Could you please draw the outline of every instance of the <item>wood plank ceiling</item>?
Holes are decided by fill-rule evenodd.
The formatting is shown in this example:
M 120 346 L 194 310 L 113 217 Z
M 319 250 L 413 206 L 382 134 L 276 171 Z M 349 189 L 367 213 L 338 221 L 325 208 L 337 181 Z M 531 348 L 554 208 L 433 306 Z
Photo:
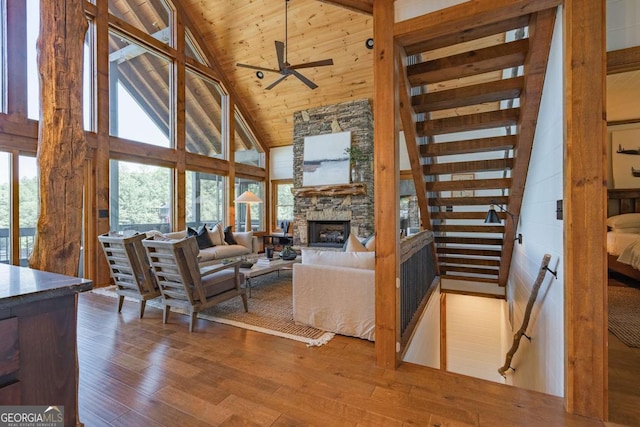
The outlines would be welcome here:
M 254 71 L 236 66 L 238 62 L 269 68 L 277 68 L 277 63 L 274 41 L 285 41 L 285 0 L 232 0 L 212 2 L 197 0 L 184 0 L 181 4 L 210 49 L 217 55 L 222 69 L 243 100 L 257 128 L 256 132 L 264 145 L 270 147 L 291 145 L 293 135 L 293 112 L 301 110 L 359 99 L 373 99 L 373 51 L 365 47 L 366 39 L 372 37 L 373 19 L 371 15 L 350 10 L 343 7 L 315 0 L 290 0 L 288 14 L 288 61 L 294 64 L 332 58 L 335 65 L 301 70 L 303 74 L 318 85 L 317 89 L 311 90 L 292 75 L 270 90 L 264 89 L 280 75 L 267 72 L 262 80 L 258 79 Z

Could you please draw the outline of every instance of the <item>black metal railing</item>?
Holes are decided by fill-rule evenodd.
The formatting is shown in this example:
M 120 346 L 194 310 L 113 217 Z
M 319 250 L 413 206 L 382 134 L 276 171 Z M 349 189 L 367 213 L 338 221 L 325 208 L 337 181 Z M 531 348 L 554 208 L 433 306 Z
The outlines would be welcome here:
M 401 245 L 400 286 L 400 314 L 402 345 L 406 344 L 422 308 L 424 308 L 432 289 L 437 283 L 437 269 L 433 250 L 433 231 L 423 231 L 402 240 Z
M 19 248 L 20 266 L 28 266 L 28 258 L 33 250 L 35 238 L 35 227 L 24 227 L 19 229 Z M 10 264 L 10 251 L 11 247 L 10 232 L 10 228 L 0 228 L 0 263 Z

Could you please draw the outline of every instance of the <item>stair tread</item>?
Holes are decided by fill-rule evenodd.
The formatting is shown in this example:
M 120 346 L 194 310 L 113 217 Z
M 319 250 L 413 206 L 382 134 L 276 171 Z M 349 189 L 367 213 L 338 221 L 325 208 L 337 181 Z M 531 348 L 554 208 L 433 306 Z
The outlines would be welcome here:
M 500 225 L 490 224 L 492 225 L 458 224 L 453 225 L 451 224 L 437 224 L 432 227 L 433 231 L 440 232 L 457 232 L 480 233 L 504 233 L 504 226 Z
M 506 189 L 510 187 L 511 183 L 511 178 L 500 178 L 498 179 L 484 179 L 462 180 L 437 181 L 427 182 L 425 184 L 426 191 L 449 191 L 464 190 L 487 189 Z
M 418 135 L 422 137 L 478 130 L 482 130 L 516 125 L 519 118 L 519 108 L 508 108 L 499 110 L 463 115 L 419 122 L 416 125 L 416 131 Z
M 473 172 L 510 170 L 513 166 L 513 158 L 507 158 L 505 159 L 479 160 L 475 161 L 465 161 L 445 163 L 427 164 L 422 166 L 424 175 L 430 175 Z
M 443 279 L 456 280 L 471 281 L 487 283 L 498 284 L 498 280 L 496 279 L 480 277 L 475 277 L 455 275 L 443 274 L 440 276 L 442 280 Z
M 498 204 L 505 205 L 508 201 L 508 196 L 490 196 L 486 197 L 431 197 L 428 202 L 430 206 L 457 206 L 480 205 L 485 205 Z
M 492 81 L 475 85 L 460 87 L 452 89 L 412 96 L 412 105 L 416 113 L 423 113 L 440 110 L 449 109 L 518 98 L 524 85 L 524 77 L 516 77 L 512 78 Z
M 448 57 L 440 58 L 411 65 L 407 67 L 407 76 L 411 86 L 416 86 L 446 81 L 483 73 L 511 68 L 523 65 L 529 46 L 529 39 L 519 40 L 453 55 Z
M 502 136 L 464 140 L 442 143 L 431 143 L 419 145 L 421 157 L 431 157 L 475 153 L 513 149 L 517 142 L 517 135 Z
M 485 257 L 499 258 L 501 255 L 501 249 L 481 249 L 463 248 L 441 247 L 437 247 L 436 251 L 439 256 L 456 255 L 480 256 Z
M 452 264 L 459 264 L 482 265 L 494 267 L 499 267 L 500 263 L 499 259 L 494 259 L 466 257 L 459 257 L 443 256 L 439 256 L 438 259 L 439 263 Z

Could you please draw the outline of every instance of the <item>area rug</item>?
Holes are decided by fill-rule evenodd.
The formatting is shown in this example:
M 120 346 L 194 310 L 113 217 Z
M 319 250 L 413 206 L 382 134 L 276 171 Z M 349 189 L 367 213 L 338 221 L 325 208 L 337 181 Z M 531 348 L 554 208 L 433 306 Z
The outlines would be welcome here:
M 303 342 L 310 346 L 318 346 L 326 344 L 333 338 L 334 334 L 311 327 L 296 324 L 293 319 L 291 271 L 282 271 L 278 273 L 271 273 L 251 279 L 251 296 L 248 300 L 249 306 L 249 313 L 245 312 L 240 298 L 234 298 L 207 309 L 198 314 L 199 318 L 298 341 Z M 95 289 L 91 292 L 112 297 L 117 296 L 113 287 Z M 162 308 L 160 298 L 147 301 L 147 306 Z M 181 312 L 181 310 L 172 308 L 172 312 Z
M 640 289 L 623 286 L 608 286 L 608 329 L 619 339 L 629 347 L 640 348 Z

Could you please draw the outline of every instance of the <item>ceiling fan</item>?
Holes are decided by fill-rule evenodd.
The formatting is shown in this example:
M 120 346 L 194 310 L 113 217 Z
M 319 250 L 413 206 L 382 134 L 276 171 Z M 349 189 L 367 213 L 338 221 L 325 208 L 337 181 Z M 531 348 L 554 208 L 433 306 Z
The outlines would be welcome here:
M 288 45 L 288 0 L 285 0 L 285 42 L 275 41 L 275 45 L 278 64 L 278 69 L 266 68 L 247 64 L 237 63 L 238 67 L 248 68 L 253 70 L 280 73 L 280 76 L 275 81 L 266 87 L 266 90 L 270 90 L 289 76 L 292 75 L 296 77 L 304 83 L 311 89 L 316 89 L 318 86 L 313 82 L 297 71 L 299 69 L 333 65 L 333 60 L 329 59 L 292 65 L 287 61 Z

